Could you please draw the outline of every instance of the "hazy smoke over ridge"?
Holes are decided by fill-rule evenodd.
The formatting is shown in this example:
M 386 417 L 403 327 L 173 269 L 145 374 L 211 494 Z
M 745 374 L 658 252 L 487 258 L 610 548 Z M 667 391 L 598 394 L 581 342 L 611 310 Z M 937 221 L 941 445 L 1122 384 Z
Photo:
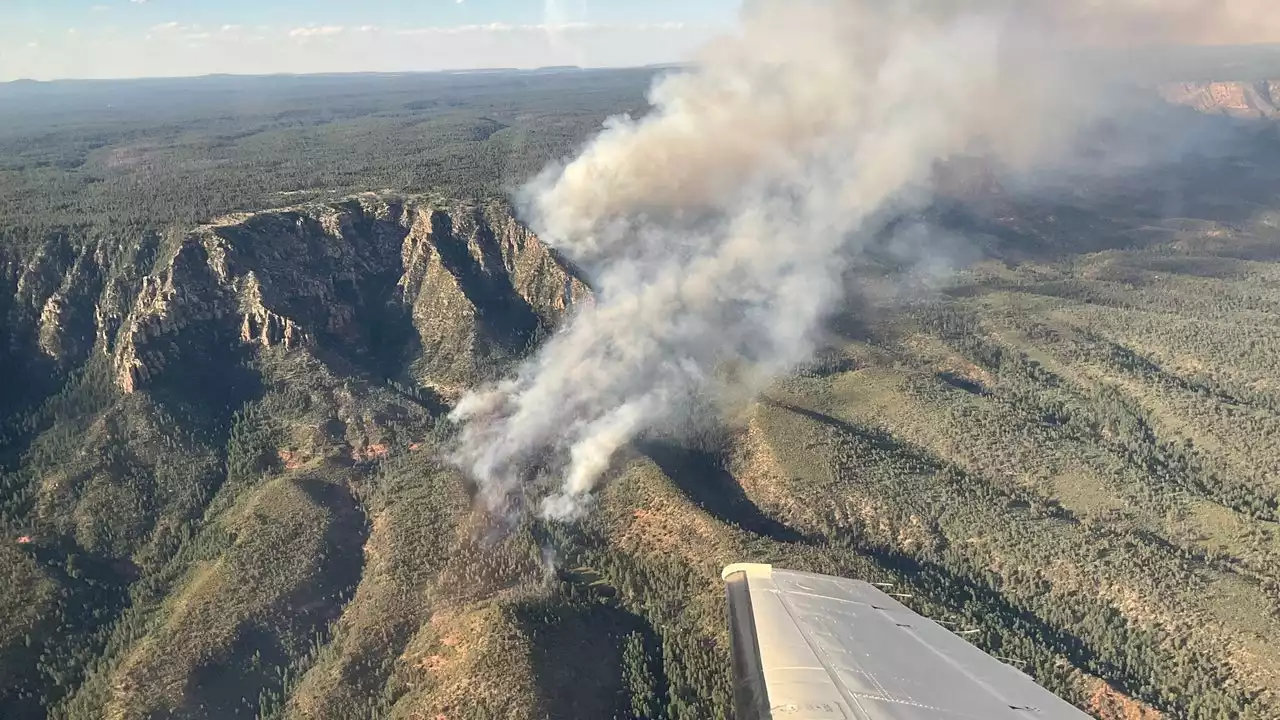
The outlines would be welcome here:
M 1228 35 L 1259 2 L 1102 1 L 766 0 L 747 4 L 740 32 L 708 47 L 693 70 L 665 78 L 652 89 L 653 112 L 643 119 L 615 118 L 572 164 L 550 170 L 525 189 L 525 212 L 537 232 L 585 269 L 599 295 L 511 378 L 463 398 L 453 415 L 463 426 L 452 460 L 475 479 L 491 508 L 502 508 L 536 478 L 553 479 L 560 490 L 541 504 L 545 516 L 574 518 L 618 449 L 645 432 L 683 421 L 692 398 L 715 393 L 726 367 L 748 393 L 810 356 L 824 313 L 840 300 L 842 274 L 886 217 L 926 201 L 936 163 L 958 155 L 981 154 L 1013 167 L 1031 168 L 1062 151 L 1103 106 L 1064 59 L 1072 45 L 1113 42 L 1138 28 L 1156 30 L 1141 42 L 1176 42 L 1210 31 L 1211 8 L 1235 8 L 1220 29 Z
M 1132 44 L 1146 42 L 1189 44 L 1245 44 L 1272 43 L 1280 41 L 1280 15 L 1273 0 L 1100 0 L 1072 0 L 1056 3 L 1044 0 L 1028 3 L 1037 11 L 1057 20 L 1067 22 L 1082 40 Z

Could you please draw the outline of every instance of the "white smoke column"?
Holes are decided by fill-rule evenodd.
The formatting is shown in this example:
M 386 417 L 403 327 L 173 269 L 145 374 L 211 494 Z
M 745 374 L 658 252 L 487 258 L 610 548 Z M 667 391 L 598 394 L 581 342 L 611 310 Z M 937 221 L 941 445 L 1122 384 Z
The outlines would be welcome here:
M 725 367 L 740 369 L 737 382 L 760 383 L 808 358 L 825 312 L 840 300 L 842 274 L 883 218 L 925 199 L 936 163 L 961 154 L 982 154 L 1016 166 L 1032 166 L 1053 148 L 1068 148 L 1071 135 L 1097 106 L 1081 84 L 1068 84 L 1051 27 L 1064 17 L 1053 4 L 980 1 L 967 6 L 939 0 L 767 0 L 748 4 L 741 31 L 707 49 L 694 70 L 662 79 L 652 90 L 653 113 L 642 119 L 616 118 L 574 162 L 546 173 L 526 189 L 525 212 L 541 236 L 587 270 L 598 296 L 508 380 L 463 398 L 452 416 L 463 424 L 452 460 L 475 479 L 491 508 L 503 508 L 536 478 L 557 480 L 560 490 L 542 502 L 543 515 L 561 519 L 577 517 L 617 450 L 644 432 L 683 422 L 692 398 L 713 392 Z

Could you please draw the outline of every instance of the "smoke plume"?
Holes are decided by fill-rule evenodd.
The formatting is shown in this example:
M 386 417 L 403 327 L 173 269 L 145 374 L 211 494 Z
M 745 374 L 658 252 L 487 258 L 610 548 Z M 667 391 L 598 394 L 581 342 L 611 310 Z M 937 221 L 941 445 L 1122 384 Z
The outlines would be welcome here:
M 810 356 L 824 316 L 842 297 L 842 276 L 886 220 L 929 201 L 934 170 L 952 157 L 981 156 L 1008 168 L 1029 170 L 1051 164 L 1105 108 L 1096 73 L 1120 69 L 1073 63 L 1081 46 L 1115 45 L 1122 37 L 1156 45 L 1259 31 L 1246 16 L 1262 2 L 1103 1 L 767 0 L 747 3 L 739 31 L 706 47 L 693 68 L 658 80 L 651 92 L 652 112 L 642 119 L 614 118 L 574 161 L 547 171 L 524 190 L 522 209 L 539 235 L 585 269 L 598 296 L 508 379 L 464 397 L 452 416 L 463 425 L 452 460 L 472 476 L 494 510 L 522 503 L 529 488 L 551 482 L 556 489 L 540 501 L 543 515 L 561 519 L 579 516 L 617 451 L 642 434 L 687 423 L 692 409 L 730 384 L 748 394 Z

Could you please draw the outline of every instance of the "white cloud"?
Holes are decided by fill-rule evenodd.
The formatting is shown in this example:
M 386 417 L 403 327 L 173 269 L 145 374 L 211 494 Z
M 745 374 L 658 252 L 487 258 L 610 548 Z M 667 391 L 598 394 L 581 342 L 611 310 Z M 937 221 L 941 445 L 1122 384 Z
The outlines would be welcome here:
M 175 21 L 168 22 L 155 25 L 149 28 L 149 32 L 158 33 L 194 33 L 203 31 L 201 24 L 185 24 Z
M 144 4 L 148 2 L 148 0 L 131 0 L 129 1 L 135 4 Z
M 639 25 L 638 29 L 646 31 L 678 31 L 686 29 L 686 24 L 682 22 L 664 22 L 662 23 L 647 23 Z
M 578 22 L 569 22 L 513 25 L 507 23 L 495 22 L 496 23 L 415 28 L 397 30 L 395 34 L 411 36 L 445 34 L 450 35 L 484 33 L 574 33 L 619 32 L 673 32 L 692 31 L 707 32 L 710 28 L 696 28 L 680 22 L 644 23 L 631 25 Z
M 152 26 L 148 30 L 143 39 L 149 41 L 154 39 L 169 42 L 185 41 L 190 48 L 190 42 L 197 42 L 207 40 L 214 35 L 199 24 L 185 24 L 175 21 L 171 21 Z M 228 35 L 228 39 L 235 39 Z
M 309 27 L 295 28 L 289 31 L 289 37 L 301 38 L 325 36 L 331 36 L 340 34 L 346 29 L 342 26 L 322 26 L 320 27 Z
M 504 33 L 533 32 L 540 33 L 574 31 L 586 31 L 606 29 L 610 26 L 583 23 L 539 24 L 514 25 L 506 23 L 494 22 L 496 23 L 466 25 L 447 27 L 429 27 L 398 30 L 396 34 L 409 36 L 442 34 L 448 35 L 488 33 Z
M 94 5 L 90 7 L 90 11 L 95 13 L 100 12 L 105 12 L 110 11 L 111 7 L 106 5 Z

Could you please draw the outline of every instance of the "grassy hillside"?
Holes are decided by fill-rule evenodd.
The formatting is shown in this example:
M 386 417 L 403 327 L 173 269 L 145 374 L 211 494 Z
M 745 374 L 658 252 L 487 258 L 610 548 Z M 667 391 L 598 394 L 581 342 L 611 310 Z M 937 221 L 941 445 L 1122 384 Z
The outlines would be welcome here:
M 141 83 L 133 116 L 67 114 L 94 96 L 53 90 L 3 131 L 0 360 L 11 378 L 0 394 L 0 713 L 3 718 L 726 718 L 731 693 L 721 566 L 741 559 L 896 584 L 919 613 L 976 632 L 965 636 L 1100 718 L 1273 718 L 1280 712 L 1280 276 L 1274 146 L 1259 139 L 1249 160 L 1192 158 L 1148 176 L 978 209 L 941 206 L 928 218 L 964 234 L 976 261 L 959 272 L 912 285 L 887 262 L 862 270 L 819 355 L 704 438 L 647 437 L 621 454 L 588 519 L 571 526 L 524 519 L 512 527 L 477 510 L 469 483 L 439 459 L 454 430 L 443 416 L 461 389 L 507 369 L 590 293 L 578 275 L 486 197 L 540 164 L 571 151 L 606 114 L 642 105 L 643 77 L 632 72 L 537 76 L 305 79 L 235 116 L 211 120 L 205 104 L 158 109 Z M 245 84 L 287 81 L 210 79 L 178 88 L 211 103 Z

